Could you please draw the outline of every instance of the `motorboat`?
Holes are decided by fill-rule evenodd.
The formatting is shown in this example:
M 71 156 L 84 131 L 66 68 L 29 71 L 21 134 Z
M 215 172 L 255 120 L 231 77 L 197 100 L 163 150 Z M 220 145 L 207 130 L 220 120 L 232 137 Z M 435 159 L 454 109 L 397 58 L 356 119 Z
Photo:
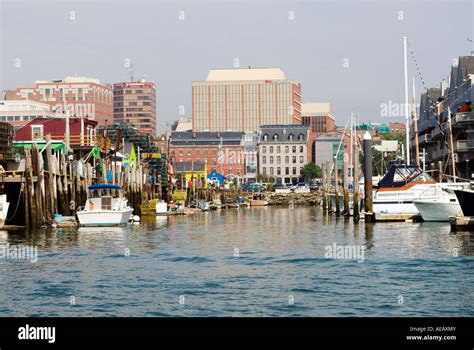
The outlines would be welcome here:
M 471 187 L 463 189 L 458 189 L 454 190 L 454 192 L 456 196 L 461 207 L 463 216 L 468 217 L 474 216 L 474 190 L 472 186 Z
M 406 165 L 399 163 L 395 163 L 389 169 L 386 174 L 379 182 L 373 196 L 373 210 L 377 221 L 402 221 L 410 219 L 421 219 L 420 213 L 414 203 L 414 199 L 419 199 L 423 196 L 431 198 L 436 197 L 436 182 L 431 176 L 415 165 Z
M 123 195 L 123 191 L 120 186 L 111 184 L 96 184 L 88 187 L 87 199 L 84 208 L 76 213 L 80 226 L 117 226 L 127 224 L 134 209 L 128 205 L 128 201 Z

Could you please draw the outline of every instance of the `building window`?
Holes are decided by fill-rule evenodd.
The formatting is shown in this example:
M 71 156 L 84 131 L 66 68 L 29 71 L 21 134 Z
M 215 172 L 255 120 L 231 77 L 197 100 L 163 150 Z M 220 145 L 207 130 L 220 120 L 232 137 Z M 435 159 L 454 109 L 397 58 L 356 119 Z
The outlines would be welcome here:
M 183 156 L 184 153 L 183 150 L 179 150 L 179 155 L 182 156 Z
M 266 164 L 266 156 L 263 156 L 262 159 L 262 164 Z
M 208 151 L 206 148 L 204 151 L 204 155 L 207 156 L 208 156 Z
M 196 149 L 195 152 L 196 155 L 200 155 L 200 149 Z
M 31 126 L 32 130 L 32 140 L 43 140 L 43 125 L 35 125 Z
M 212 155 L 216 155 L 217 154 L 217 150 L 215 149 L 212 150 Z
M 268 140 L 268 135 L 266 134 L 263 135 L 263 140 L 266 141 Z
M 289 167 L 286 167 L 285 170 L 285 175 L 289 175 Z
M 270 156 L 270 164 L 273 164 L 274 160 L 274 157 L 272 156 Z
M 263 167 L 262 170 L 263 174 L 266 175 L 267 174 L 266 167 Z
M 274 168 L 272 167 L 270 167 L 270 175 L 274 175 Z
M 302 146 L 300 146 L 300 151 L 301 153 L 304 152 L 304 147 Z
M 277 156 L 277 164 L 281 164 L 281 157 L 279 156 Z
M 192 152 L 192 150 L 190 149 L 187 150 L 187 155 L 190 156 L 191 156 Z
M 294 165 L 297 161 L 297 158 L 298 157 L 294 156 L 292 158 L 292 162 Z
M 304 139 L 304 135 L 303 134 L 299 134 L 298 139 L 299 141 L 303 141 Z
M 277 169 L 277 175 L 281 175 L 281 169 L 279 166 Z
M 266 146 L 263 146 L 262 149 L 262 153 L 266 153 Z
M 302 156 L 300 156 L 300 163 L 303 163 L 304 161 L 304 157 Z
M 292 146 L 292 152 L 295 153 L 296 153 L 296 146 Z
M 289 153 L 289 146 L 285 146 L 285 153 Z
M 277 153 L 281 153 L 281 147 L 279 146 L 277 146 Z
M 276 141 L 278 141 L 278 134 L 274 134 L 273 136 L 273 140 Z
M 285 164 L 289 164 L 289 156 L 285 156 Z
M 296 175 L 297 174 L 296 167 L 293 167 L 293 175 Z

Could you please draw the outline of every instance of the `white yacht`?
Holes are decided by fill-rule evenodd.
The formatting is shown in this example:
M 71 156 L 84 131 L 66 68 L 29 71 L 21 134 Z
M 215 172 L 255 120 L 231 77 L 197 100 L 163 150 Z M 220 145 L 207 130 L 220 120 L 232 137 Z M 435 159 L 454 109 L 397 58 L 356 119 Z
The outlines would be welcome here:
M 76 213 L 80 224 L 80 226 L 115 226 L 127 224 L 133 211 L 133 209 L 128 204 L 127 199 L 123 197 L 123 191 L 121 187 L 117 185 L 107 184 L 97 184 L 88 187 L 88 197 L 84 209 Z
M 376 220 L 381 221 L 401 221 L 409 219 L 421 219 L 421 214 L 414 204 L 414 200 L 423 196 L 432 198 L 436 196 L 436 182 L 431 176 L 424 172 L 418 167 L 411 165 L 407 166 L 403 164 L 393 164 L 384 177 L 379 182 L 376 191 L 374 192 L 373 205 Z
M 7 196 L 6 194 L 2 194 L 1 196 L 0 194 L 0 230 L 5 224 L 5 222 L 7 217 L 9 206 L 9 204 L 11 203 L 7 202 Z

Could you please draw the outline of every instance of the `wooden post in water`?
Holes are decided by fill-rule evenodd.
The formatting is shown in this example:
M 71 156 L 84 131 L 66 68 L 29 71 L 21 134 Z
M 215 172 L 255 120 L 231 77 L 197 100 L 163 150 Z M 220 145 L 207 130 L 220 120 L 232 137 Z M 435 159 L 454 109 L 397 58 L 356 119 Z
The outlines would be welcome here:
M 48 213 L 52 219 L 54 218 L 55 210 L 55 191 L 54 187 L 55 179 L 55 168 L 53 162 L 51 151 L 51 138 L 50 134 L 45 136 L 45 141 L 47 146 L 45 152 L 46 152 L 46 156 L 48 171 L 48 185 L 49 191 L 47 191 L 48 197 Z
M 338 217 L 340 213 L 338 186 L 338 163 L 337 156 L 334 156 L 333 159 L 334 170 L 335 188 L 334 193 L 335 191 L 335 213 Z
M 67 215 L 71 215 L 71 209 L 69 203 L 69 188 L 67 172 L 66 161 L 66 156 L 68 155 L 62 154 L 60 155 L 61 161 L 61 171 L 63 195 L 61 199 L 62 206 L 63 210 L 63 214 Z
M 322 196 L 323 214 L 327 214 L 327 198 L 326 187 L 327 177 L 326 164 L 324 163 L 322 163 Z
M 41 226 L 44 221 L 43 210 L 42 187 L 43 178 L 42 178 L 40 161 L 39 159 L 40 155 L 39 153 L 37 144 L 33 142 L 32 147 L 32 163 L 34 175 L 36 178 L 35 190 L 36 210 L 34 215 L 36 215 L 37 227 Z
M 344 151 L 343 158 L 343 191 L 344 211 L 344 215 L 349 216 L 350 210 L 349 205 L 349 201 L 348 180 L 348 154 Z
M 359 186 L 358 182 L 359 176 L 359 153 L 357 145 L 357 140 L 355 143 L 354 141 L 353 158 L 353 212 L 353 216 L 354 222 L 358 222 L 359 220 Z
M 327 185 L 328 204 L 328 213 L 332 213 L 332 208 L 331 189 L 331 169 L 330 162 L 328 159 L 326 162 L 326 167 L 327 175 L 326 173 Z
M 28 216 L 31 222 L 27 225 L 31 228 L 36 229 L 38 225 L 36 213 L 37 209 L 35 195 L 34 183 L 33 174 L 33 168 L 32 163 L 31 150 L 25 148 L 25 162 L 27 194 L 27 198 Z
M 372 177 L 373 170 L 372 167 L 372 137 L 368 131 L 363 135 L 364 159 L 364 190 L 365 206 L 364 210 L 365 212 L 364 216 L 365 220 L 365 223 L 373 223 L 375 220 L 375 216 L 373 210 Z

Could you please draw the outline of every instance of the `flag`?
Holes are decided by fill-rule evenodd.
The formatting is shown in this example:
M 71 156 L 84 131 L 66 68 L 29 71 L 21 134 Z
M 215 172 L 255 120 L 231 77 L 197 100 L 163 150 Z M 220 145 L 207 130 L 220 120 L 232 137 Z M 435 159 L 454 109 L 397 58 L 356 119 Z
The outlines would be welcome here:
M 99 160 L 100 171 L 102 174 L 102 162 L 100 149 L 96 146 L 93 150 L 92 155 L 94 158 L 98 158 Z
M 124 163 L 131 167 L 136 167 L 136 161 L 137 159 L 134 147 L 132 144 L 132 149 L 131 149 L 129 157 L 126 159 Z

